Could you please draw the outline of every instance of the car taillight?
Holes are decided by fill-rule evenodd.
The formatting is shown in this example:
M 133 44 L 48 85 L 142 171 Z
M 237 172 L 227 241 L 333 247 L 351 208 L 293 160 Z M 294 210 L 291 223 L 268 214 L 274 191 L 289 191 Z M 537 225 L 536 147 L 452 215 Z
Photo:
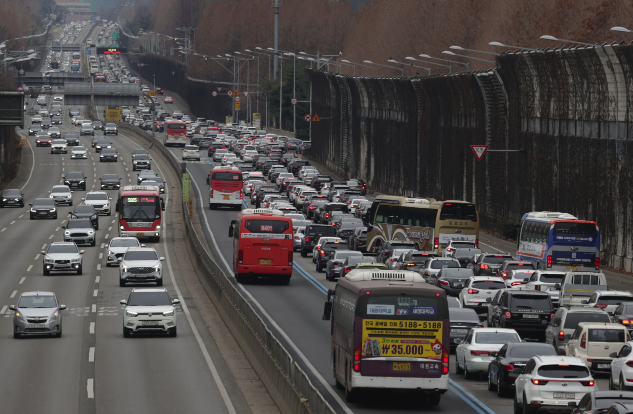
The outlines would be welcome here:
M 310 241 L 310 237 L 305 237 L 304 240 L 307 241 L 305 242 Z
M 627 366 L 632 367 L 633 367 L 633 360 L 629 361 L 627 361 L 626 364 Z
M 438 249 L 439 247 L 439 239 L 440 238 L 436 237 L 434 239 L 434 249 Z
M 594 305 L 595 308 L 606 309 L 607 305 L 608 304 L 603 304 L 597 303 L 599 304 Z
M 549 255 L 547 257 L 547 268 L 551 268 L 552 266 L 552 257 L 553 256 Z
M 581 348 L 586 348 L 586 334 L 583 334 L 581 340 L 580 344 Z
M 507 364 L 504 366 L 506 370 L 510 372 L 514 371 L 515 367 L 511 364 Z
M 520 285 L 524 282 L 512 282 L 511 285 L 513 286 Z
M 540 291 L 541 290 L 541 286 L 539 285 L 535 285 L 534 289 L 537 291 Z
M 244 251 L 243 249 L 239 249 L 238 254 L 238 263 L 241 264 L 243 263 Z
M 361 364 L 361 345 L 359 345 L 354 351 L 354 371 L 356 372 L 360 372 Z
M 559 331 L 558 337 L 559 341 L 563 341 L 565 340 L 564 335 L 565 335 L 563 330 Z
M 550 381 L 545 380 L 537 379 L 533 379 L 531 380 L 534 385 L 545 385 Z M 593 382 L 592 380 L 591 382 Z
M 406 263 L 405 266 L 407 267 L 411 267 L 417 265 L 414 263 Z
M 325 256 L 325 254 L 324 250 L 320 250 L 320 254 L 321 256 Z
M 488 269 L 490 268 L 489 265 L 485 264 L 481 264 L 480 267 L 480 269 Z
M 290 251 L 288 253 L 288 266 L 292 266 L 293 262 L 293 253 L 294 252 Z
M 624 324 L 633 324 L 633 321 L 631 320 L 622 320 L 621 323 Z
M 494 355 L 499 351 L 492 351 L 476 350 L 472 350 L 470 351 L 471 355 L 480 356 L 490 356 Z
M 599 270 L 600 263 L 600 259 L 601 258 L 597 257 L 595 259 L 595 269 L 598 270 Z
M 446 251 L 450 252 L 451 251 L 455 250 L 456 249 L 449 247 L 445 249 L 447 250 Z
M 468 294 L 474 294 L 479 293 L 479 290 L 475 289 L 468 289 Z
M 329 213 L 326 213 L 324 217 L 327 219 L 328 217 L 329 219 Z
M 439 281 L 440 285 L 449 286 L 449 282 L 448 282 L 444 280 L 441 280 Z
M 479 241 L 477 238 L 475 242 L 476 248 L 479 248 Z
M 595 385 L 595 381 L 591 380 L 587 381 L 580 381 L 581 385 L 586 386 L 593 386 Z
M 240 190 L 240 199 L 243 199 L 243 192 L 244 191 Z
M 507 278 L 508 275 L 507 272 L 503 272 L 501 275 L 504 279 Z

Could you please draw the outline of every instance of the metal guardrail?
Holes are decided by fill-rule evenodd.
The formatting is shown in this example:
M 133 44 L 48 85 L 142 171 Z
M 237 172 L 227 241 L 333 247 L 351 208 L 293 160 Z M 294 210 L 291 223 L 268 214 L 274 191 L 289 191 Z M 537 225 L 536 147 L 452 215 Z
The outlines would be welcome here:
M 189 243 L 197 255 L 198 264 L 207 270 L 207 279 L 215 296 L 211 297 L 226 323 L 236 328 L 231 331 L 258 373 L 281 411 L 291 414 L 335 414 L 335 411 L 312 384 L 309 378 L 271 331 L 259 315 L 231 281 L 213 258 L 196 232 L 188 215 L 188 203 L 183 203 L 183 218 L 185 225 L 183 229 L 186 234 L 185 240 Z M 161 143 L 153 146 L 167 158 L 174 173 L 180 177 L 183 171 L 183 164 L 172 155 Z M 151 137 L 141 129 L 124 122 L 116 122 L 120 129 L 126 129 L 144 137 L 151 143 Z

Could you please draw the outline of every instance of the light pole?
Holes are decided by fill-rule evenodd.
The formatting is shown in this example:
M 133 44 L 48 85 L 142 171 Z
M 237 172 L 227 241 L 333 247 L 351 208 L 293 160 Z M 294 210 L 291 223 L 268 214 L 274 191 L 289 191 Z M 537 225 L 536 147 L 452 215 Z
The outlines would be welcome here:
M 413 61 L 422 62 L 428 64 L 440 66 L 449 68 L 449 74 L 452 73 L 452 69 L 451 65 L 446 65 L 432 62 L 416 59 L 412 57 L 405 57 L 405 60 L 409 60 Z
M 260 52 L 255 52 L 248 49 L 244 50 L 247 52 L 254 53 L 256 53 L 267 56 L 268 58 L 268 70 L 269 76 L 270 78 L 271 67 L 270 62 L 271 64 L 271 57 L 269 54 Z M 256 47 L 256 49 L 260 50 L 265 51 L 265 50 L 259 47 Z
M 438 58 L 429 56 L 428 54 L 421 54 L 418 56 L 423 57 L 429 59 L 433 59 L 437 60 L 446 61 L 453 63 L 464 65 L 467 67 L 467 71 L 470 71 L 468 63 L 461 62 L 447 59 Z
M 470 59 L 487 62 L 489 63 L 493 63 L 493 64 L 496 69 L 496 62 L 478 58 L 473 57 L 465 55 L 455 54 L 454 52 L 448 51 L 444 51 L 441 53 L 455 56 L 464 57 Z
M 259 69 L 259 62 L 260 58 L 257 56 L 252 55 L 254 56 L 245 55 L 257 60 L 257 81 L 256 86 L 258 94 L 259 92 L 259 80 L 260 76 Z M 258 107 L 259 97 L 256 101 L 257 112 L 259 113 Z M 250 97 L 251 96 L 247 97 L 247 109 L 249 105 L 248 102 L 250 102 Z M 234 53 L 238 54 L 242 55 L 243 54 L 237 51 Z
M 449 49 L 456 50 L 465 51 L 469 51 L 473 52 L 480 53 L 488 54 L 496 56 L 500 55 L 500 54 L 492 52 L 483 51 L 471 49 L 464 48 L 459 46 L 450 46 Z
M 411 63 L 412 64 L 409 64 L 411 67 L 420 68 L 428 70 L 428 74 L 430 77 L 431 73 L 431 69 L 426 67 L 416 66 Z M 393 59 L 389 59 L 388 62 L 394 63 L 397 64 L 406 65 L 406 63 L 400 62 L 397 61 Z
M 374 67 L 357 63 L 350 62 L 350 61 L 345 59 L 341 59 L 341 62 L 347 63 L 348 64 L 354 66 L 354 76 L 356 76 L 356 66 L 367 67 L 365 68 L 375 69 L 376 71 L 376 76 L 379 76 L 379 68 Z
M 363 63 L 366 63 L 375 65 L 385 67 L 392 69 L 400 70 L 403 77 L 404 77 L 404 69 L 382 64 L 375 63 L 369 60 L 364 60 Z
M 520 49 L 539 52 L 544 53 L 543 51 L 540 51 L 536 49 L 518 46 L 505 45 L 505 44 L 498 42 L 496 42 L 492 41 L 494 42 L 489 42 L 489 45 L 494 46 L 503 47 Z
M 274 80 L 277 76 L 277 64 L 278 66 L 277 58 L 279 55 L 278 47 L 279 39 L 279 10 L 281 6 L 282 0 L 272 0 L 272 6 L 274 9 L 274 58 L 275 56 L 274 63 Z

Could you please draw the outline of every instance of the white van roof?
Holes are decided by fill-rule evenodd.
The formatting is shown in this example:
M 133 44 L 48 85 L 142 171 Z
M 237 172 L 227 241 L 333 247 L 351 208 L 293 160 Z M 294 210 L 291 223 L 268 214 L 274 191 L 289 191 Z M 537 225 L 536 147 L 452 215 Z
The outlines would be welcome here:
M 383 281 L 387 280 L 405 282 L 426 283 L 423 277 L 417 272 L 402 270 L 403 271 L 390 270 L 368 269 L 360 269 L 352 269 L 345 277 L 346 280 L 353 282 L 379 280 Z

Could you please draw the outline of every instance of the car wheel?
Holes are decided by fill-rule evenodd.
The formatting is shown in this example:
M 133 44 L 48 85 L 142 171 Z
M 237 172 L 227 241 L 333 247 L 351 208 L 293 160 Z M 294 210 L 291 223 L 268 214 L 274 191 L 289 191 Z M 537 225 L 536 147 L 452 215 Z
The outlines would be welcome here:
M 463 370 L 460 365 L 458 360 L 456 356 L 456 374 L 463 374 L 464 371 Z
M 514 414 L 523 414 L 523 410 L 522 407 L 520 407 L 517 400 L 516 394 L 515 392 L 514 401 Z
M 357 392 L 351 389 L 350 386 L 349 382 L 348 374 L 351 370 L 351 366 L 346 366 L 345 388 L 345 397 L 346 401 L 350 403 L 355 403 L 356 399 Z
M 468 370 L 466 361 L 464 359 L 464 378 L 467 379 L 471 379 L 472 377 L 472 373 Z
M 622 373 L 619 378 L 619 387 L 618 387 L 620 391 L 626 391 L 630 388 L 625 385 L 625 381 L 622 375 Z
M 609 373 L 609 377 L 608 390 L 614 390 L 613 377 L 613 375 L 612 368 Z
M 61 324 L 56 334 L 55 335 L 56 338 L 61 338 L 62 336 L 62 331 Z
M 129 329 L 128 329 L 124 327 L 123 330 L 123 334 L 124 338 L 128 338 L 130 337 L 130 333 Z
M 491 376 L 491 371 L 489 368 L 488 373 L 488 390 L 490 391 L 494 391 L 498 388 L 497 387 L 496 385 L 492 383 Z
M 122 279 L 120 279 L 120 287 L 125 287 L 126 285 L 126 281 Z
M 13 339 L 16 339 L 20 337 L 20 334 L 14 331 L 13 337 L 15 338 Z M 15 330 L 15 327 L 14 328 Z
M 301 257 L 307 257 L 307 253 L 305 249 L 301 248 L 300 251 Z
M 91 241 L 91 246 L 93 246 L 93 248 L 96 244 L 96 240 L 93 239 L 92 243 Z
M 321 271 L 322 273 L 322 267 L 317 261 L 316 266 L 316 272 L 320 273 Z
M 532 412 L 531 408 L 527 403 L 526 397 L 524 393 L 523 395 L 522 409 L 522 413 L 525 414 L 530 414 L 530 412 Z
M 156 283 L 157 286 L 163 286 L 163 279 L 161 278 L 162 279 L 158 279 Z
M 45 265 L 44 267 L 43 265 L 43 275 L 45 276 L 49 276 L 50 274 L 50 270 L 46 269 Z
M 82 275 L 83 273 L 82 265 L 80 265 L 77 271 L 77 275 Z
M 173 337 L 177 337 L 177 327 L 174 327 L 173 329 L 169 331 L 170 336 Z

